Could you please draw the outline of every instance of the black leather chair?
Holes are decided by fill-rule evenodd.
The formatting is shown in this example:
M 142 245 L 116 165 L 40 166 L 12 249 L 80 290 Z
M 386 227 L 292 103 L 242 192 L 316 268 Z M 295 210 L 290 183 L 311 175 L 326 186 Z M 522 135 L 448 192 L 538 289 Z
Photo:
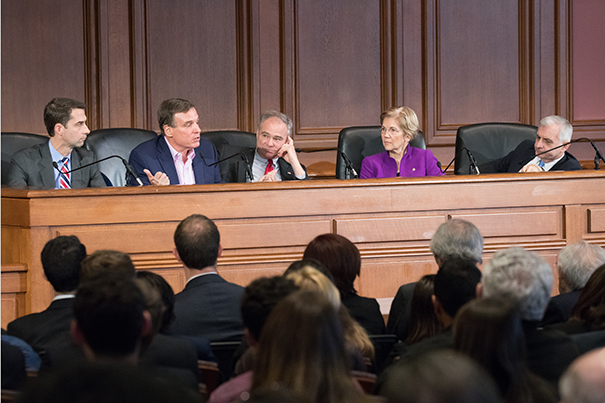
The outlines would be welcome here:
M 365 157 L 385 151 L 381 137 L 380 126 L 356 126 L 342 129 L 339 134 L 338 147 L 348 157 L 356 171 L 359 175 L 362 161 Z M 337 151 L 336 170 L 336 179 L 348 179 L 352 176 L 348 171 L 345 161 L 341 153 Z M 410 142 L 411 146 L 422 149 L 426 149 L 425 139 L 422 132 L 420 131 Z
M 42 135 L 28 133 L 14 132 L 2 132 L 1 137 L 1 185 L 7 184 L 8 180 L 8 174 L 12 156 L 18 151 L 48 141 L 50 137 Z
M 147 130 L 131 128 L 112 128 L 110 129 L 101 129 L 93 131 L 89 134 L 85 144 L 87 149 L 94 152 L 97 160 L 114 155 L 119 155 L 127 161 L 132 150 L 141 143 L 157 136 L 156 132 Z M 117 158 L 113 158 L 99 163 L 99 168 L 109 186 L 126 186 L 126 169 L 122 161 Z
M 244 131 L 225 130 L 223 131 L 213 131 L 200 133 L 202 137 L 212 142 L 219 153 L 223 146 L 229 145 L 230 146 L 235 146 L 247 148 L 256 148 L 256 134 Z M 221 159 L 228 156 L 218 155 Z
M 470 151 L 476 162 L 480 166 L 503 157 L 516 148 L 523 140 L 535 140 L 537 130 L 536 126 L 513 123 L 481 123 L 469 125 L 459 127 L 456 134 L 454 172 L 457 175 L 464 175 L 469 174 L 470 162 L 468 155 L 463 149 L 466 148 Z

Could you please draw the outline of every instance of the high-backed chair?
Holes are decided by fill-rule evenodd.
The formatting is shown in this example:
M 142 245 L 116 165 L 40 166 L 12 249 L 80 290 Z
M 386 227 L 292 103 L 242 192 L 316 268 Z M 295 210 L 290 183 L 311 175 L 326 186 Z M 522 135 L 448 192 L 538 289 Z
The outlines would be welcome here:
M 12 132 L 2 132 L 1 137 L 1 184 L 4 185 L 8 183 L 8 174 L 12 156 L 18 151 L 48 141 L 50 137 L 42 135 L 28 133 Z
M 248 148 L 256 148 L 256 134 L 244 131 L 225 130 L 223 131 L 216 131 L 202 132 L 201 136 L 213 143 L 218 152 L 226 145 Z M 218 155 L 221 159 L 228 156 Z
M 350 160 L 357 173 L 360 172 L 362 160 L 366 157 L 372 155 L 385 151 L 381 137 L 380 126 L 356 126 L 342 129 L 339 134 L 338 147 Z M 344 159 L 341 153 L 337 151 L 336 170 L 336 179 L 347 179 L 351 177 Z M 410 145 L 417 148 L 426 149 L 425 139 L 422 132 L 421 131 L 410 141 Z
M 114 155 L 119 155 L 127 161 L 132 150 L 141 143 L 157 136 L 156 132 L 147 130 L 131 128 L 112 128 L 110 129 L 101 129 L 93 131 L 88 135 L 85 145 L 87 149 L 94 152 L 97 160 Z M 126 169 L 122 161 L 117 158 L 113 158 L 99 163 L 99 168 L 105 179 L 108 185 L 117 186 L 126 186 Z
M 469 150 L 479 166 L 486 163 L 496 160 L 505 156 L 512 151 L 524 140 L 535 140 L 537 130 L 536 126 L 513 123 L 482 123 L 458 127 L 456 137 L 454 170 L 454 174 L 461 175 L 469 174 L 470 161 L 468 155 L 463 149 L 466 148 Z

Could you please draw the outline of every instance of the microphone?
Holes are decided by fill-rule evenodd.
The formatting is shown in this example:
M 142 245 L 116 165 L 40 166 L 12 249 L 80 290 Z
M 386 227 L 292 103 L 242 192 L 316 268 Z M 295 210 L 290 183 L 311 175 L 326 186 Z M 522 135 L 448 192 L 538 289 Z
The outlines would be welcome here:
M 464 149 L 466 150 L 468 156 L 470 161 L 469 170 L 469 174 L 472 174 L 474 169 L 476 175 L 479 175 L 480 173 L 477 163 L 469 149 L 465 147 Z
M 359 177 L 359 176 L 352 163 L 346 154 L 339 148 L 335 149 L 340 153 L 342 157 L 345 162 L 346 168 L 345 177 L 347 170 L 350 174 L 352 173 L 354 179 Z
M 243 159 L 246 165 L 246 174 L 250 179 L 250 181 L 253 181 L 253 175 L 250 162 L 249 161 L 246 155 L 242 152 L 239 152 L 232 155 L 215 162 L 208 165 L 207 163 L 207 167 L 212 167 L 217 165 L 223 162 L 239 156 Z
M 139 185 L 139 187 L 143 186 L 141 179 L 137 176 L 132 166 L 122 157 L 118 155 L 112 155 L 101 159 L 81 166 L 64 173 L 71 173 L 99 163 L 107 160 L 113 158 L 119 158 L 125 166 L 126 170 L 126 183 L 128 180 L 128 175 L 132 175 L 135 178 Z M 52 164 L 55 169 L 61 173 L 63 173 L 58 167 L 58 165 L 54 160 Z
M 539 153 L 535 154 L 532 156 L 523 160 L 518 165 L 522 167 L 534 159 L 534 158 L 552 151 L 566 146 L 576 142 L 579 142 L 585 140 L 591 141 L 589 139 L 585 138 L 580 138 L 578 139 L 572 140 L 568 142 Z
M 591 144 L 591 145 L 595 151 L 594 164 L 595 162 L 595 170 L 599 170 L 600 169 L 599 164 L 600 163 L 599 160 L 601 160 L 605 163 L 605 159 L 603 155 L 599 149 L 593 141 L 589 139 L 587 139 Z

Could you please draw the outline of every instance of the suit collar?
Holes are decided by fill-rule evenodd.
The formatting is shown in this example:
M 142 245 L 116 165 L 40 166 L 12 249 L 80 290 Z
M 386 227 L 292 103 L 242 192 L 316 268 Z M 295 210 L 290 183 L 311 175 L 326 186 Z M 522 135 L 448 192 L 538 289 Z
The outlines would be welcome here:
M 44 188 L 53 189 L 56 187 L 55 177 L 54 172 L 55 170 L 52 164 L 53 163 L 48 143 L 41 143 L 38 149 L 40 153 L 40 158 L 37 165 L 39 172 Z
M 168 175 L 171 184 L 179 184 L 178 174 L 177 174 L 172 157 L 165 138 L 163 134 L 157 137 L 156 149 L 159 163 L 161 167 L 161 171 Z M 152 171 L 152 175 L 156 174 Z

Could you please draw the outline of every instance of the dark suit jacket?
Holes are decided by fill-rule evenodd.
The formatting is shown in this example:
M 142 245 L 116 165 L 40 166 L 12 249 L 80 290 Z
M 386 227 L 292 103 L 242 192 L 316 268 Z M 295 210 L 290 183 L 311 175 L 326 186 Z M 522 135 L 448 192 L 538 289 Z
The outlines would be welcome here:
M 240 157 L 234 157 L 220 164 L 220 173 L 225 182 L 233 182 L 246 183 L 246 162 Z M 251 168 L 254 161 L 255 152 L 255 148 L 246 148 L 231 146 L 224 146 L 219 150 L 222 159 L 240 152 L 247 156 Z M 291 165 L 282 158 L 279 158 L 278 161 L 280 174 L 283 180 L 296 180 L 297 178 Z M 304 179 L 309 179 L 307 174 Z M 306 168 L 303 166 L 305 173 L 306 175 Z
M 572 311 L 578 300 L 581 290 L 577 290 L 555 296 L 551 298 L 546 310 L 543 318 L 540 324 L 542 326 L 558 323 L 565 322 L 569 319 Z
M 71 342 L 70 329 L 70 325 L 73 318 L 73 298 L 53 301 L 46 310 L 21 317 L 9 323 L 7 327 L 7 331 L 9 335 L 17 337 L 28 343 L 36 352 L 42 356 L 52 346 L 66 344 Z
M 410 283 L 400 286 L 392 302 L 386 328 L 387 333 L 396 335 L 401 340 L 406 340 L 408 335 L 411 312 L 411 302 L 414 288 L 416 284 L 414 281 L 414 283 Z
M 484 164 L 479 167 L 481 173 L 514 173 L 519 172 L 520 169 L 532 159 L 535 154 L 534 141 L 530 140 L 525 140 L 517 146 L 517 148 L 504 157 L 494 161 Z M 567 152 L 566 151 L 564 157 L 553 166 L 550 171 L 561 171 L 581 170 L 582 168 L 580 164 L 574 156 Z
M 348 310 L 350 314 L 369 334 L 380 335 L 385 333 L 385 326 L 378 302 L 373 298 L 368 298 L 353 294 L 346 295 L 348 296 L 341 295 L 341 302 Z
M 158 333 L 154 335 L 153 339 L 141 357 L 140 362 L 145 365 L 162 367 L 168 369 L 178 369 L 183 370 L 192 375 L 194 379 L 198 379 L 197 352 L 195 346 L 188 340 L 173 336 Z
M 202 336 L 213 342 L 218 341 L 242 339 L 244 326 L 241 318 L 240 308 L 241 298 L 243 294 L 244 288 L 238 285 L 229 283 L 217 274 L 208 274 L 189 281 L 183 291 L 176 295 L 174 309 L 175 319 L 169 330 L 173 335 Z
M 148 169 L 154 175 L 159 171 L 164 173 L 169 177 L 171 185 L 179 184 L 179 180 L 172 156 L 163 135 L 157 137 L 142 143 L 132 150 L 129 158 L 129 162 L 133 167 L 136 174 L 140 178 L 144 185 L 150 185 L 149 179 L 143 170 Z M 217 161 L 217 153 L 214 145 L 204 138 L 200 138 L 200 144 L 195 150 L 195 156 L 192 163 L 196 184 L 210 184 L 223 182 L 220 175 L 218 166 L 209 167 L 209 165 Z M 136 179 L 131 177 L 129 180 L 129 186 L 138 186 Z
M 19 151 L 13 155 L 8 177 L 8 187 L 19 188 L 30 187 L 40 189 L 53 189 L 56 187 L 55 178 L 55 169 L 52 164 L 52 159 L 49 147 L 47 141 Z M 106 185 L 100 172 L 98 164 L 74 172 L 70 174 L 71 188 L 105 187 Z M 92 163 L 95 159 L 92 152 L 80 147 L 72 150 L 71 157 L 71 170 L 87 164 Z

